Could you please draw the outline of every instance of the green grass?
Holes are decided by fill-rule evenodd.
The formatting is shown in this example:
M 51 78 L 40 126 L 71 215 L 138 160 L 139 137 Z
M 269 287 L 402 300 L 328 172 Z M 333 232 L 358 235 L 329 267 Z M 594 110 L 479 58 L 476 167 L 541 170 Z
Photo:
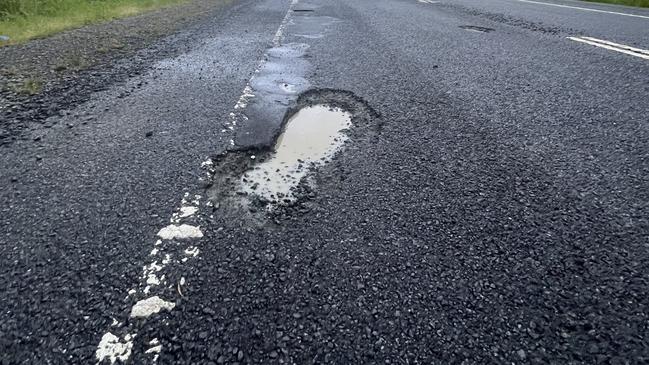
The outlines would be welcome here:
M 43 82 L 37 78 L 31 77 L 26 79 L 15 85 L 13 85 L 11 89 L 15 92 L 25 95 L 34 95 L 40 93 L 43 87 Z
M 649 0 L 586 0 L 584 1 L 594 2 L 607 3 L 612 4 L 623 5 L 641 7 L 649 7 Z
M 153 9 L 184 2 L 189 0 L 0 0 L 0 35 L 6 35 L 10 37 L 9 44 L 23 42 L 30 39 L 44 37 L 64 30 L 78 27 L 88 24 L 129 16 Z
M 81 70 L 85 68 L 89 65 L 88 61 L 80 55 L 76 54 L 72 54 L 65 57 L 59 60 L 54 66 L 53 70 L 58 72 L 66 70 L 73 70 L 77 71 Z

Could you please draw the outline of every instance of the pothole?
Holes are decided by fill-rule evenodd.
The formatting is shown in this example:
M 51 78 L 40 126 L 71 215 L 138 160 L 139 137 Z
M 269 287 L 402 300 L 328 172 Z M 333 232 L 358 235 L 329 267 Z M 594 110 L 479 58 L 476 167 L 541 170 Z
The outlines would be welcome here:
M 362 99 L 348 91 L 331 89 L 313 89 L 302 93 L 289 108 L 278 129 L 274 129 L 266 142 L 238 146 L 213 157 L 206 166 L 211 176 L 205 183 L 206 194 L 215 215 L 233 217 L 241 217 L 231 223 L 257 226 L 266 224 L 271 216 L 276 224 L 276 219 L 292 209 L 307 204 L 316 195 L 320 178 L 329 179 L 340 166 L 336 163 L 324 165 L 327 162 L 346 157 L 339 153 L 342 146 L 352 156 L 358 148 L 375 143 L 381 133 L 382 118 Z M 248 128 L 245 124 L 240 128 Z
M 323 104 L 318 104 L 305 107 L 299 110 L 288 120 L 282 133 L 277 139 L 273 148 L 274 152 L 267 160 L 258 164 L 251 170 L 245 173 L 241 179 L 241 189 L 244 193 L 255 195 L 262 199 L 271 203 L 284 202 L 290 202 L 293 198 L 291 191 L 307 173 L 310 168 L 325 162 L 343 145 L 347 137 L 343 131 L 351 126 L 351 114 L 339 108 Z
M 496 30 L 492 28 L 483 27 L 479 26 L 467 25 L 461 25 L 463 26 L 459 26 L 459 28 L 469 31 L 484 33 L 488 33 Z

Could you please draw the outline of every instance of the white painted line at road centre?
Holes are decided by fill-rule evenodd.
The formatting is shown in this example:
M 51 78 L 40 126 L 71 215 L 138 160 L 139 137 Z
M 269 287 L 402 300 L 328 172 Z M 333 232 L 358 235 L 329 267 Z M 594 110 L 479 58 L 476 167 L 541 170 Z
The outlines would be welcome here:
M 591 45 L 610 50 L 645 59 L 649 60 L 649 50 L 645 50 L 612 42 L 590 37 L 567 37 L 568 39 L 579 42 Z
M 629 46 L 612 42 L 595 38 L 583 36 L 584 37 L 578 37 L 580 38 L 594 42 L 600 43 L 615 47 L 621 48 L 623 49 L 632 51 L 636 53 L 640 53 L 645 55 L 649 55 L 649 50 L 646 50 Z
M 649 19 L 649 16 L 634 14 L 609 11 L 597 9 L 580 7 L 566 5 L 551 3 L 527 0 L 516 0 L 516 1 L 535 4 L 567 8 L 595 12 L 626 16 L 640 18 Z
M 161 299 L 158 295 L 151 296 L 151 290 L 164 284 L 165 276 L 159 274 L 172 259 L 168 253 L 161 261 L 155 260 L 148 265 L 144 265 L 142 277 L 146 286 L 141 292 L 148 297 L 140 300 L 133 306 L 129 317 L 133 319 L 144 319 L 163 310 L 171 310 L 176 306 L 174 302 Z M 199 227 L 186 224 L 181 224 L 183 219 L 190 218 L 198 212 L 200 195 L 196 195 L 193 200 L 186 192 L 179 211 L 173 214 L 170 225 L 162 228 L 158 233 L 159 238 L 154 245 L 151 256 L 159 256 L 163 242 L 178 240 L 193 240 L 202 238 L 203 234 Z M 134 339 L 137 335 L 138 329 L 133 323 L 123 323 L 113 320 L 113 327 L 121 327 L 126 334 L 121 338 L 108 331 L 103 335 L 95 353 L 97 364 L 104 363 L 127 362 L 132 354 Z M 244 89 L 234 108 L 235 111 L 244 109 L 253 96 L 250 85 L 252 80 L 257 74 L 266 61 L 263 57 L 252 77 Z M 299 0 L 292 0 L 288 10 L 273 38 L 272 43 L 274 47 L 280 46 L 284 35 L 284 30 L 289 23 L 292 10 Z M 159 355 L 162 350 L 162 346 L 156 338 L 148 344 L 153 346 L 145 351 L 146 354 L 153 354 L 153 363 L 157 361 Z M 194 246 L 188 246 L 184 252 L 186 256 L 179 261 L 184 263 L 189 257 L 196 257 L 199 253 L 199 249 Z M 239 114 L 231 113 L 230 118 L 231 130 L 233 130 Z M 130 289 L 127 298 L 138 294 L 140 290 Z M 209 159 L 201 164 L 203 168 L 211 166 L 213 161 Z M 185 278 L 181 277 L 178 288 L 185 283 Z M 231 139 L 230 144 L 235 144 Z

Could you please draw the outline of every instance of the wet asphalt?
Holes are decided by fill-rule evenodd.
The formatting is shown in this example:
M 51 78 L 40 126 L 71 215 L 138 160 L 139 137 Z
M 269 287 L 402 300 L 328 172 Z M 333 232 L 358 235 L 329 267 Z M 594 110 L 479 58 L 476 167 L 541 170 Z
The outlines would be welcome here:
M 149 341 L 156 338 L 162 346 L 158 364 L 221 363 L 593 363 L 636 364 L 649 362 L 649 160 L 649 60 L 567 40 L 568 36 L 590 36 L 649 50 L 649 19 L 532 4 L 513 0 L 420 2 L 413 0 L 299 1 L 291 7 L 279 44 L 305 49 L 300 62 L 280 62 L 273 72 L 299 82 L 329 101 L 337 91 L 352 92 L 360 114 L 343 151 L 313 174 L 298 203 L 271 212 L 238 210 L 215 202 L 202 206 L 194 220 L 205 236 L 194 242 L 201 254 L 165 268 L 169 286 L 159 294 L 177 306 L 143 320 L 127 318 L 136 299 L 126 293 L 139 285 L 158 231 L 168 224 L 184 193 L 212 196 L 222 176 L 207 176 L 200 163 L 223 152 L 271 142 L 287 110 L 299 104 L 298 97 L 261 92 L 247 107 L 263 111 L 229 129 L 233 108 L 263 58 L 273 65 L 273 40 L 291 5 L 285 0 L 241 1 L 226 7 L 221 14 L 190 29 L 200 36 L 183 56 L 151 63 L 150 71 L 93 95 L 90 100 L 63 113 L 52 127 L 32 130 L 33 135 L 1 149 L 0 228 L 0 343 L 1 363 L 93 364 L 97 345 L 105 332 L 136 333 L 129 363 L 152 363 Z M 646 10 L 568 1 L 560 4 L 649 16 Z M 459 26 L 489 27 L 489 32 L 468 31 Z M 236 173 L 236 169 L 217 169 L 219 174 Z

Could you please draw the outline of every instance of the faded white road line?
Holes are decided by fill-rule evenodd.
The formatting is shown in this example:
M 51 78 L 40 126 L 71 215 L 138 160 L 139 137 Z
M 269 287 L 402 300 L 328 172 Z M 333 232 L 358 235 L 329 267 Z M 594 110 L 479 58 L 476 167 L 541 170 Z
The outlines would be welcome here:
M 130 318 L 146 318 L 163 310 L 172 310 L 175 306 L 174 302 L 164 300 L 150 292 L 159 291 L 166 283 L 172 286 L 184 284 L 184 278 L 181 278 L 182 284 L 168 283 L 164 273 L 165 267 L 173 262 L 185 262 L 189 256 L 185 257 L 180 260 L 165 252 L 168 244 L 176 245 L 181 243 L 186 244 L 188 240 L 201 238 L 203 235 L 199 227 L 181 223 L 182 220 L 189 219 L 198 212 L 200 201 L 200 196 L 196 195 L 192 198 L 189 193 L 185 193 L 178 211 L 172 215 L 169 225 L 161 229 L 157 235 L 160 239 L 156 240 L 150 255 L 152 261 L 143 267 L 142 279 L 137 288 L 130 289 L 126 299 L 138 297 L 145 298 L 136 302 L 131 309 Z M 134 339 L 137 335 L 137 329 L 133 328 L 132 322 L 122 323 L 114 319 L 110 330 L 105 333 L 97 347 L 95 354 L 98 363 L 106 361 L 112 363 L 119 361 L 124 362 L 128 360 L 132 353 Z M 153 361 L 156 361 L 162 346 L 158 344 L 144 352 L 153 355 Z M 121 338 L 111 332 L 116 331 L 122 334 Z
M 417 1 L 421 3 L 436 4 L 440 2 L 441 1 L 427 0 L 419 0 Z
M 649 60 L 649 50 L 641 49 L 625 45 L 590 37 L 567 37 L 568 39 L 579 42 L 614 51 L 637 57 Z
M 642 49 L 629 46 L 612 42 L 595 38 L 593 37 L 588 37 L 582 36 L 584 37 L 578 37 L 587 40 L 612 46 L 632 51 L 636 53 L 644 54 L 645 55 L 649 55 L 649 50 Z
M 170 262 L 184 262 L 188 259 L 198 256 L 199 250 L 196 246 L 188 246 L 184 251 L 185 257 L 179 259 L 167 254 L 162 257 L 165 243 L 200 239 L 204 236 L 199 227 L 182 223 L 186 219 L 190 219 L 198 212 L 200 204 L 200 196 L 196 195 L 192 198 L 189 193 L 185 193 L 178 211 L 172 215 L 169 225 L 159 230 L 157 239 L 150 254 L 154 258 L 151 263 L 143 267 L 142 281 L 137 289 L 129 290 L 127 298 L 136 296 L 145 297 L 133 305 L 129 318 L 134 319 L 144 319 L 163 310 L 172 310 L 176 304 L 171 301 L 167 301 L 151 293 L 166 284 L 176 285 L 181 296 L 181 286 L 185 284 L 185 278 L 181 276 L 180 283 L 167 283 L 163 270 Z M 117 361 L 126 362 L 132 354 L 134 339 L 137 335 L 137 329 L 132 322 L 121 323 L 114 319 L 111 326 L 123 333 L 121 338 L 108 331 L 103 335 L 94 355 L 98 363 L 108 362 L 112 364 Z M 249 81 L 234 107 L 234 112 L 230 114 L 230 129 L 233 130 L 238 117 L 246 118 L 241 112 L 253 96 Z M 292 0 L 286 15 L 282 21 L 272 41 L 273 46 L 279 47 L 284 36 L 284 30 L 289 22 L 291 13 L 298 0 Z M 153 362 L 157 361 L 159 355 L 162 350 L 162 346 L 156 338 L 148 342 L 151 347 L 144 352 L 153 355 Z M 202 163 L 200 167 L 209 169 L 212 165 L 212 160 L 208 159 Z M 251 80 L 258 74 L 266 59 L 262 59 Z M 231 139 L 230 144 L 235 144 Z
M 649 16 L 634 14 L 609 11 L 597 9 L 580 7 L 551 3 L 542 2 L 529 0 L 516 0 L 516 1 L 535 4 L 567 8 L 595 12 L 626 16 L 640 18 L 649 19 Z

